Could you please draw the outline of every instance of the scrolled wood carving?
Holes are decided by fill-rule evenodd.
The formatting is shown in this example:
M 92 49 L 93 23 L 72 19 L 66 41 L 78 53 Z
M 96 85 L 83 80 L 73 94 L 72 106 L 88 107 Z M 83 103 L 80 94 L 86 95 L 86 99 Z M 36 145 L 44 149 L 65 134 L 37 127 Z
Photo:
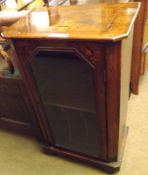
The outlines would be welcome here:
M 91 64 L 95 66 L 96 65 L 98 64 L 100 60 L 103 56 L 103 48 L 100 46 L 96 44 L 90 44 L 92 43 L 87 44 L 83 43 L 85 44 L 78 43 L 77 44 L 73 44 L 73 47 L 77 49 L 83 56 L 84 54 L 84 56 Z

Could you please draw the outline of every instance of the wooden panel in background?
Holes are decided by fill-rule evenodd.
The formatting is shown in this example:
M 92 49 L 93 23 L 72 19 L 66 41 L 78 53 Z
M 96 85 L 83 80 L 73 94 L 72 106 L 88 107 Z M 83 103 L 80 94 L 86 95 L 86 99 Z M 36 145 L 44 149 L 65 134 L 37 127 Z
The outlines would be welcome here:
M 146 15 L 148 8 L 148 0 L 143 0 L 139 2 L 141 2 L 141 6 L 140 11 L 136 20 L 135 25 L 134 33 L 133 44 L 133 56 L 132 61 L 131 78 L 131 90 L 134 94 L 138 94 L 139 92 L 139 82 L 141 74 L 141 72 L 143 72 L 144 60 L 144 55 L 142 51 L 143 45 L 143 43 L 144 27 L 146 16 Z
M 145 28 L 144 39 L 144 46 L 148 41 L 148 18 L 145 24 Z M 146 53 L 145 56 L 145 62 L 144 66 L 146 66 L 144 68 L 145 70 L 148 69 L 148 53 Z

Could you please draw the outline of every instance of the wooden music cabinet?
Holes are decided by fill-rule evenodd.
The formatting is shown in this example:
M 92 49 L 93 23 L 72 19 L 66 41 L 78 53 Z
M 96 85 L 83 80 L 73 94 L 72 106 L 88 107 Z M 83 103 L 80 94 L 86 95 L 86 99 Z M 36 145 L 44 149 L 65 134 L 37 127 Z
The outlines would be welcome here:
M 124 146 L 127 133 L 127 128 L 125 124 L 128 103 L 131 59 L 132 47 L 133 25 L 138 12 L 139 7 L 138 3 L 113 3 L 109 4 L 105 4 L 85 5 L 65 7 L 45 7 L 34 11 L 24 18 L 20 20 L 2 33 L 4 38 L 10 39 L 17 55 L 17 59 L 29 97 L 36 113 L 36 120 L 40 127 L 43 136 L 42 140 L 44 149 L 47 153 L 63 156 L 94 165 L 108 172 L 114 172 L 119 170 Z

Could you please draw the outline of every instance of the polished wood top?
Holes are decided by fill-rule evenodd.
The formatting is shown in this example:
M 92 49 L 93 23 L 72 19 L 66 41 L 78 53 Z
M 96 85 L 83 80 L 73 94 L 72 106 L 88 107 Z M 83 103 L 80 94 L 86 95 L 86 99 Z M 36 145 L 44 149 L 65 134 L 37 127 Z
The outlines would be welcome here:
M 120 40 L 123 38 L 127 37 L 130 30 L 133 24 L 139 9 L 139 3 L 109 3 L 103 4 L 98 4 L 92 5 L 77 5 L 69 6 L 47 7 L 41 8 L 32 12 L 28 15 L 18 21 L 2 33 L 3 38 L 36 38 L 69 39 L 80 39 L 85 40 L 83 39 L 92 40 L 109 40 L 113 41 Z

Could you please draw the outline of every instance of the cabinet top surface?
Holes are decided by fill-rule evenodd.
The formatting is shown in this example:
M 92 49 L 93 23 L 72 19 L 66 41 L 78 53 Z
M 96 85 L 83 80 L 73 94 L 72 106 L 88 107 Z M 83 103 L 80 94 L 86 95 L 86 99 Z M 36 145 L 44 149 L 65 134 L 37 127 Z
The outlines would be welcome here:
M 102 40 L 100 41 L 108 40 L 113 41 L 120 40 L 123 38 L 127 37 L 133 24 L 138 12 L 139 8 L 139 3 L 101 3 L 99 4 L 83 5 L 61 6 L 55 7 L 53 6 L 40 8 L 33 11 L 23 18 L 18 21 L 14 24 L 7 28 L 1 35 L 5 38 L 13 38 L 17 39 L 24 38 L 36 38 L 40 39 L 44 38 L 51 39 L 61 39 L 84 40 Z

